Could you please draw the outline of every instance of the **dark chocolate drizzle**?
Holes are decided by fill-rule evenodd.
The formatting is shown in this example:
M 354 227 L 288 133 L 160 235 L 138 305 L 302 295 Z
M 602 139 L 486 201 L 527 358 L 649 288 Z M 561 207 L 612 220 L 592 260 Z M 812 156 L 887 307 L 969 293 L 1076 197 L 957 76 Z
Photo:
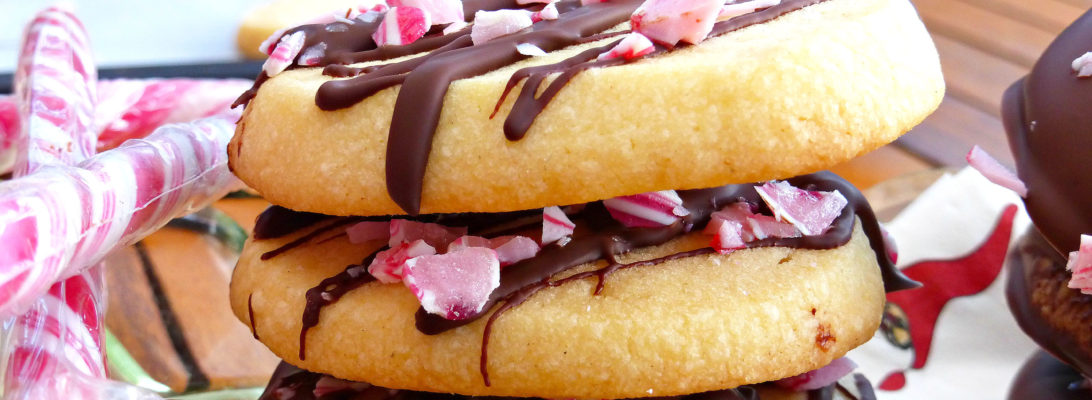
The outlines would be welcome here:
M 1032 274 L 1038 269 L 1053 268 L 1063 274 L 1067 262 L 1036 229 L 1029 229 L 1019 240 L 1010 251 L 1006 261 L 1008 280 L 1006 286 L 1006 297 L 1011 311 L 1021 329 L 1042 348 L 1062 361 L 1088 376 L 1092 376 L 1092 355 L 1071 334 L 1057 329 L 1043 317 L 1042 312 L 1032 301 L 1034 285 Z M 1086 306 L 1092 306 L 1092 297 L 1083 296 L 1079 299 L 1084 301 Z
M 608 38 L 617 33 L 603 34 L 605 30 L 627 21 L 642 0 L 618 0 L 581 6 L 578 0 L 565 0 L 557 3 L 561 18 L 539 21 L 525 31 L 497 38 L 479 45 L 472 45 L 468 29 L 446 35 L 427 37 L 405 46 L 376 47 L 371 37 L 379 21 L 350 23 L 339 22 L 323 25 L 304 25 L 285 33 L 307 32 L 304 48 L 323 43 L 328 47 L 319 64 L 328 76 L 353 78 L 325 82 L 316 93 L 316 105 L 325 111 L 349 107 L 385 89 L 401 85 L 394 108 L 389 134 L 386 160 L 386 182 L 390 198 L 410 215 L 419 214 L 424 175 L 447 89 L 453 81 L 477 76 L 528 58 L 515 49 L 517 44 L 532 44 L 548 52 L 597 39 Z M 586 69 L 622 64 L 625 60 L 596 60 L 596 56 L 610 48 L 613 44 L 582 52 L 559 63 L 522 69 L 514 74 L 505 91 L 506 95 L 520 80 L 527 80 L 505 121 L 504 132 L 508 140 L 519 140 L 558 92 L 575 76 Z M 716 36 L 768 21 L 825 0 L 786 0 L 772 7 L 716 23 L 710 35 Z M 514 1 L 494 1 L 464 2 L 467 16 L 475 11 L 517 7 Z M 400 62 L 365 68 L 347 67 L 352 63 L 390 59 L 426 51 L 430 54 Z M 247 104 L 266 77 L 261 75 L 251 90 L 240 97 L 236 104 Z M 548 75 L 559 73 L 540 97 L 535 95 Z M 654 54 L 674 50 L 658 45 Z
M 294 211 L 286 208 L 274 205 L 268 208 L 257 217 L 253 231 L 253 238 L 259 240 L 277 238 L 282 237 L 315 224 L 325 219 L 334 218 L 321 214 Z
M 1023 366 L 1017 374 L 1012 383 L 1007 399 L 1011 400 L 1046 399 L 1057 400 L 1086 400 L 1092 398 L 1092 391 L 1084 386 L 1085 378 L 1079 372 L 1045 352 L 1039 351 L 1034 354 Z
M 1017 82 L 1005 92 L 1003 104 L 1003 120 L 1015 158 L 1019 176 L 1028 186 L 1028 194 L 1024 201 L 1029 214 L 1039 229 L 1056 249 L 1066 254 L 1078 248 L 1081 234 L 1092 234 L 1092 177 L 1089 173 L 1088 160 L 1092 158 L 1092 113 L 1087 106 L 1092 103 L 1092 79 L 1077 78 L 1071 66 L 1073 60 L 1092 49 L 1092 12 L 1087 12 L 1063 32 L 1046 50 L 1025 79 Z
M 250 323 L 250 328 L 252 335 L 256 340 L 260 340 L 259 336 L 256 330 L 256 324 L 254 312 L 252 304 L 253 293 L 248 295 L 247 305 L 248 311 L 248 316 Z
M 320 396 L 315 395 L 315 389 L 320 379 L 329 376 L 300 369 L 285 362 L 281 362 L 276 369 L 268 385 L 258 400 L 466 400 L 479 399 L 502 400 L 543 400 L 531 398 L 481 397 L 389 389 L 362 383 L 359 387 L 347 387 L 343 390 L 324 393 Z M 649 400 L 762 400 L 756 387 L 768 384 L 742 386 L 732 389 L 727 389 L 680 396 L 661 397 L 649 398 Z M 855 396 L 838 383 L 808 392 L 808 399 L 832 400 L 834 392 L 839 392 L 852 400 L 876 400 L 871 384 L 861 374 L 854 374 L 855 384 L 861 396 Z

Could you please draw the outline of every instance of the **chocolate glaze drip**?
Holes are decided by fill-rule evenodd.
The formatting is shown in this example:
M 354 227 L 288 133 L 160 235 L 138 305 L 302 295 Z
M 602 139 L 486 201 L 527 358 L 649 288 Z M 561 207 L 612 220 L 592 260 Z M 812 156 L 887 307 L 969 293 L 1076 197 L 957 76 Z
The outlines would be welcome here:
M 345 400 L 356 399 L 379 400 L 470 400 L 475 399 L 510 400 L 542 400 L 531 398 L 480 397 L 389 389 L 366 384 L 348 385 L 342 390 L 315 395 L 315 389 L 320 379 L 329 376 L 300 369 L 285 362 L 281 362 L 276 369 L 269 384 L 258 400 Z M 761 400 L 755 385 L 747 385 L 736 388 L 679 396 L 649 398 L 655 400 Z M 861 397 L 854 396 L 845 389 L 836 383 L 824 388 L 808 392 L 809 399 L 831 400 L 835 391 L 841 392 L 849 398 L 857 400 L 876 400 L 871 385 L 864 377 L 858 374 L 854 376 L 858 392 L 862 393 Z
M 1034 354 L 1022 367 L 1014 379 L 1008 395 L 1009 400 L 1045 399 L 1058 400 L 1086 400 L 1092 398 L 1092 391 L 1082 385 L 1086 379 L 1078 372 L 1045 352 L 1039 351 Z
M 320 311 L 324 307 L 335 302 L 346 293 L 365 284 L 376 280 L 376 278 L 367 272 L 367 267 L 374 259 L 378 253 L 387 248 L 385 247 L 368 256 L 359 265 L 351 265 L 337 275 L 325 279 L 315 287 L 307 291 L 305 295 L 306 301 L 299 341 L 299 359 L 304 361 L 306 350 L 306 334 L 308 330 L 318 324 Z
M 1088 376 L 1092 376 L 1092 355 L 1082 350 L 1086 347 L 1078 343 L 1073 336 L 1058 330 L 1042 316 L 1041 311 L 1032 303 L 1033 283 L 1032 273 L 1039 267 L 1055 268 L 1064 271 L 1066 261 L 1037 230 L 1029 229 L 1010 251 L 1006 261 L 1008 276 L 1006 287 L 1006 297 L 1012 314 L 1023 331 L 1045 350 L 1062 361 Z
M 258 333 L 256 331 L 256 325 L 253 307 L 252 302 L 253 293 L 248 295 L 247 303 L 249 322 L 250 320 L 250 329 L 255 340 L 260 340 Z
M 1064 253 L 1077 250 L 1080 234 L 1092 234 L 1092 177 L 1089 173 L 1088 161 L 1092 156 L 1092 114 L 1086 105 L 1092 104 L 1092 79 L 1077 78 L 1070 63 L 1080 55 L 1092 50 L 1092 11 L 1083 15 L 1050 45 L 1025 79 L 1017 82 L 1005 92 L 1003 104 L 1003 120 L 1018 169 L 1019 176 L 1028 186 L 1028 195 L 1024 200 L 1029 214 L 1039 229 L 1056 249 Z
M 269 239 L 282 237 L 315 224 L 325 219 L 333 218 L 322 214 L 299 212 L 275 205 L 268 208 L 259 215 L 256 220 L 252 235 L 254 239 Z

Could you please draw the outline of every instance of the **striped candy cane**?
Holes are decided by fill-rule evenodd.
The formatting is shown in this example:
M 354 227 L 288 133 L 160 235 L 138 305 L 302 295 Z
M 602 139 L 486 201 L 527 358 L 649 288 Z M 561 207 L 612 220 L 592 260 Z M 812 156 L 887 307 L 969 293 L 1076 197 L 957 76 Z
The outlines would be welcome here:
M 86 34 L 81 24 L 69 10 L 53 7 L 40 12 L 27 27 L 15 79 L 19 110 L 15 133 L 15 176 L 22 176 L 51 165 L 72 165 L 94 155 L 97 138 L 92 128 L 96 73 Z M 101 263 L 53 286 L 47 293 L 35 301 L 26 313 L 10 322 L 7 373 L 5 379 L 5 393 L 10 397 L 37 398 L 52 397 L 58 385 L 51 381 L 60 376 L 78 374 L 97 379 L 105 379 L 101 326 L 103 318 L 104 286 Z M 69 395 L 82 394 L 91 397 L 84 389 L 68 388 Z

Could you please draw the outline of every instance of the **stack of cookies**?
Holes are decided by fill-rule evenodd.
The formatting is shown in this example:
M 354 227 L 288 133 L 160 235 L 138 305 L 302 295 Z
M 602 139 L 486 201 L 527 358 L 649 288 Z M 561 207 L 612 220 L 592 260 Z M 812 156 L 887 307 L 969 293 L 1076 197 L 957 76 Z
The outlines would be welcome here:
M 872 337 L 880 322 L 886 292 L 913 287 L 894 267 L 883 232 L 861 194 L 839 176 L 819 171 L 892 141 L 936 108 L 944 92 L 936 51 L 911 5 L 906 0 L 644 1 L 394 0 L 277 33 L 262 48 L 271 56 L 254 88 L 239 99 L 247 108 L 228 151 L 234 173 L 276 205 L 261 215 L 232 277 L 232 308 L 254 335 L 284 360 L 264 399 L 489 396 L 548 398 L 623 398 L 676 396 L 870 398 L 872 387 L 848 374 L 853 364 L 841 356 Z

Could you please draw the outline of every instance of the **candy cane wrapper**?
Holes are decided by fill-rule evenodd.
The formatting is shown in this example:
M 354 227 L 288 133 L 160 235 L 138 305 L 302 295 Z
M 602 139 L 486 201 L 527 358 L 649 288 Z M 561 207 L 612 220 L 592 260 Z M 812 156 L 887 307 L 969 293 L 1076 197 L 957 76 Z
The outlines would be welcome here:
M 115 148 L 128 139 L 144 137 L 158 127 L 169 123 L 186 122 L 226 112 L 238 95 L 249 88 L 253 82 L 239 79 L 215 80 L 177 79 L 143 79 L 139 80 L 119 79 L 98 82 L 99 99 L 95 112 L 95 123 L 94 130 L 98 135 L 98 150 Z
M 0 96 L 0 175 L 11 171 L 15 161 L 16 148 L 15 143 L 16 137 L 19 133 L 19 118 L 16 103 L 10 96 Z
M 9 317 L 22 312 L 53 283 L 78 273 L 82 268 L 97 262 L 117 246 L 131 244 L 162 226 L 172 218 L 208 204 L 240 184 L 227 168 L 226 146 L 232 135 L 237 114 L 208 118 L 193 123 L 163 126 L 145 140 L 133 140 L 114 150 L 102 153 L 74 167 L 60 166 L 47 167 L 35 174 L 0 184 L 0 316 Z

